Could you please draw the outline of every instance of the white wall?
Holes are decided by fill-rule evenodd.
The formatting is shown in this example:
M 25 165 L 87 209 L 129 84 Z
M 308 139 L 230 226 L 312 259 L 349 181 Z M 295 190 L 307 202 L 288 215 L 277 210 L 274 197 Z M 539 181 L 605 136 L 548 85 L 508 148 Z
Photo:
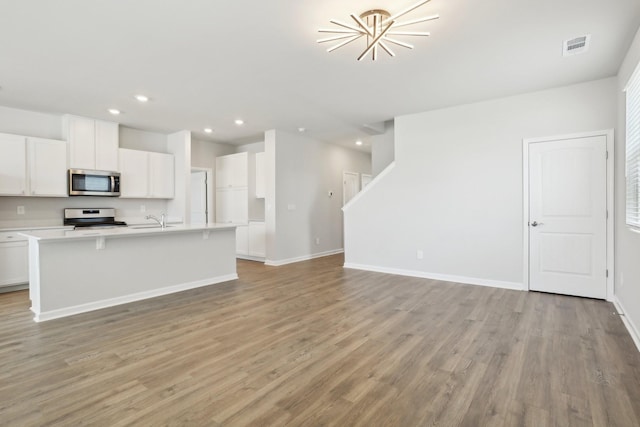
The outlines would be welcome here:
M 62 140 L 63 139 L 62 130 L 62 115 L 57 115 L 23 110 L 0 106 L 0 132 L 37 137 Z
M 119 147 L 128 149 L 146 151 L 167 153 L 167 135 L 160 133 L 141 130 L 127 127 L 120 125 L 119 128 Z
M 626 208 L 625 153 L 626 130 L 625 119 L 626 114 L 624 88 L 635 69 L 640 62 L 640 30 L 636 36 L 620 69 L 617 82 L 618 120 L 618 127 L 616 137 L 615 155 L 616 167 L 616 227 L 615 246 L 616 262 L 615 271 L 616 275 L 615 286 L 615 294 L 625 313 L 625 317 L 636 331 L 636 337 L 640 336 L 640 233 L 631 230 L 626 224 L 625 212 Z
M 361 173 L 371 173 L 371 160 L 368 154 L 317 141 L 307 136 L 276 130 L 265 133 L 266 162 L 275 162 L 275 167 L 267 165 L 267 251 L 268 262 L 280 263 L 343 249 L 342 196 L 342 171 L 351 171 Z M 333 191 L 333 196 L 329 198 L 328 191 Z M 320 238 L 320 243 L 316 244 L 316 238 Z
M 375 135 L 370 138 L 372 150 L 371 152 L 372 166 L 372 175 L 375 177 L 394 161 L 395 157 L 394 150 L 395 145 L 394 142 L 394 121 L 385 122 L 385 132 L 380 135 Z
M 614 128 L 616 123 L 616 78 L 610 78 L 577 85 L 484 102 L 399 117 L 395 121 L 395 167 L 381 179 L 374 181 L 355 203 L 349 206 L 345 213 L 345 236 L 346 264 L 425 277 L 444 277 L 455 281 L 520 288 L 523 276 L 522 139 Z M 423 250 L 424 259 L 417 260 L 417 250 Z

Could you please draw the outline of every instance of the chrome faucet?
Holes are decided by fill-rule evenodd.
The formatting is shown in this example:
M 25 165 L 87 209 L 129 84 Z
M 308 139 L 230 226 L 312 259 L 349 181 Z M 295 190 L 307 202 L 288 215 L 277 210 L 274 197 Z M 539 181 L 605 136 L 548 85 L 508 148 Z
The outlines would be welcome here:
M 153 215 L 148 215 L 147 214 L 146 219 L 151 219 L 155 221 L 160 225 L 162 229 L 166 229 L 165 215 L 163 212 L 160 219 Z

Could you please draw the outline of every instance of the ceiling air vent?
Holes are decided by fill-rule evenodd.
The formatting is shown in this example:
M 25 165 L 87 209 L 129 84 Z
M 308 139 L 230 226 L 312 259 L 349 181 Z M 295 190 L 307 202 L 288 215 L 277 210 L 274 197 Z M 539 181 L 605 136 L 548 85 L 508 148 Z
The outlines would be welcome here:
M 563 56 L 570 56 L 579 54 L 584 53 L 588 50 L 590 44 L 591 34 L 582 36 L 567 40 L 564 41 L 563 46 Z

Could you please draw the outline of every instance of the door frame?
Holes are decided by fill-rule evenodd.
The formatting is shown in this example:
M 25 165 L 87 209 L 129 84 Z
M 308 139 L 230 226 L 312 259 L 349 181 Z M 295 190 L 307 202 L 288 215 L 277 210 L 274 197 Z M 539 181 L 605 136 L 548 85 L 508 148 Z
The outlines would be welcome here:
M 523 290 L 530 291 L 530 268 L 529 263 L 530 257 L 529 248 L 529 165 L 529 148 L 531 144 L 545 142 L 561 141 L 571 139 L 605 136 L 606 140 L 607 157 L 606 162 L 606 203 L 607 207 L 606 242 L 606 263 L 608 274 L 606 278 L 606 301 L 613 301 L 614 295 L 614 280 L 615 276 L 614 265 L 614 235 L 615 209 L 614 196 L 615 192 L 614 181 L 615 177 L 614 170 L 615 159 L 614 144 L 614 129 L 605 130 L 534 138 L 524 138 L 522 142 L 523 180 L 523 213 L 522 217 L 523 243 Z
M 342 206 L 343 208 L 346 204 L 345 199 L 346 201 L 346 179 L 347 175 L 354 176 L 356 177 L 356 179 L 358 186 L 358 191 L 351 199 L 355 198 L 361 189 L 360 174 L 359 172 L 345 171 L 343 170 L 342 180 L 343 180 L 342 190 L 343 200 Z
M 192 172 L 205 172 L 207 181 L 207 222 L 210 223 L 214 222 L 214 209 L 215 187 L 213 179 L 213 169 L 211 168 L 191 167 L 189 174 L 190 178 Z M 188 202 L 191 203 L 191 201 Z

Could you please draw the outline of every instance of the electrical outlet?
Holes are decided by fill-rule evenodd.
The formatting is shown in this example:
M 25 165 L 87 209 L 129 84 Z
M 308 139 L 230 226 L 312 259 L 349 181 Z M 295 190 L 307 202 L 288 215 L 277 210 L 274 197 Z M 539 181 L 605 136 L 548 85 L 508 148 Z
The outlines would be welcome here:
M 315 239 L 315 244 L 318 245 L 320 244 L 320 239 L 321 238 L 317 237 Z
M 424 254 L 422 250 L 417 250 L 416 257 L 417 255 L 417 259 L 422 260 L 424 256 Z
M 296 205 L 291 203 L 289 204 L 288 204 L 287 208 L 289 211 L 293 211 L 296 210 Z
M 20 215 L 24 215 L 25 213 L 25 207 L 23 206 L 17 206 L 17 214 Z
M 146 205 L 140 205 L 140 212 L 142 213 L 146 212 Z

